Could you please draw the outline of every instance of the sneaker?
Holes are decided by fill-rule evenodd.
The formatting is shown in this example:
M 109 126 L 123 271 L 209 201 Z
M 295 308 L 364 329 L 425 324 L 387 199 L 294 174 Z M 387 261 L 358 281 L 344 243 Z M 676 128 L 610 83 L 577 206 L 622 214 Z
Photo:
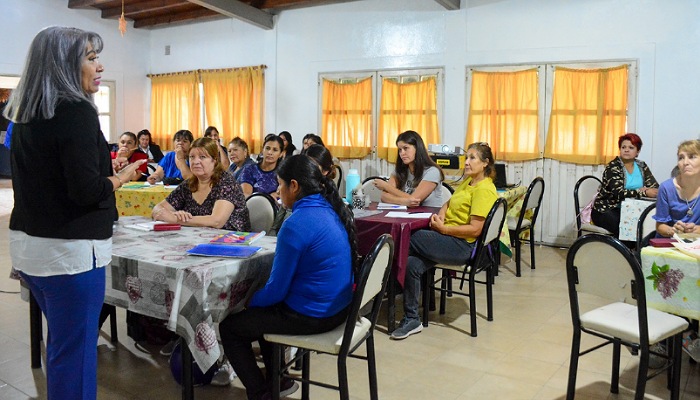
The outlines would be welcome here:
M 235 378 L 235 372 L 229 362 L 225 360 L 221 365 L 215 374 L 211 381 L 211 385 L 218 386 L 228 386 Z
M 294 393 L 298 390 L 299 386 L 297 382 L 292 379 L 286 378 L 282 378 L 280 385 L 280 398 L 288 396 Z M 272 398 L 271 394 L 269 398 Z M 265 397 L 262 398 L 265 399 Z
M 413 334 L 421 332 L 423 328 L 423 326 L 419 318 L 413 319 L 409 319 L 404 317 L 400 323 L 398 328 L 394 330 L 391 334 L 390 338 L 395 340 L 399 340 L 404 339 Z
M 160 351 L 160 354 L 164 356 L 170 356 L 172 353 L 178 342 L 178 339 L 174 339 L 176 340 L 172 340 L 162 347 Z

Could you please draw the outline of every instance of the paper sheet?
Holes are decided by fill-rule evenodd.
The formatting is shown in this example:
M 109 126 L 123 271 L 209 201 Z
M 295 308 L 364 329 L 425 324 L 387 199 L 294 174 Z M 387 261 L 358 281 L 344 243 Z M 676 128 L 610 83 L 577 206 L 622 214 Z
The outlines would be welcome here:
M 404 218 L 423 219 L 427 219 L 431 217 L 432 213 L 428 212 L 409 212 L 391 211 L 386 214 L 386 217 L 391 218 Z

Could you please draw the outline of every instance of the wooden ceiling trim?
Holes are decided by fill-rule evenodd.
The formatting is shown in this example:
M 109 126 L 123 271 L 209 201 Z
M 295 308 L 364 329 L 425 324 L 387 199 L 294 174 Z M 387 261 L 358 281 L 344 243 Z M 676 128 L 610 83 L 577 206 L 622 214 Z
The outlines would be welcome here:
M 274 25 L 273 16 L 266 12 L 236 0 L 187 0 L 190 2 L 214 11 L 226 16 L 239 19 L 267 30 L 273 29 Z
M 134 21 L 134 28 L 151 28 L 160 25 L 187 22 L 194 22 L 192 21 L 202 22 L 206 20 L 213 20 L 225 18 L 226 17 L 214 11 L 202 8 L 185 13 L 167 14 L 153 17 L 143 18 Z
M 138 16 L 142 16 L 146 17 L 152 13 L 160 13 L 158 14 L 168 13 L 188 5 L 180 0 L 148 0 L 129 4 L 125 2 L 124 7 L 124 14 L 127 19 L 134 19 Z M 117 4 L 116 6 L 110 6 L 107 8 L 102 8 L 101 17 L 107 19 L 116 19 L 121 15 L 122 9 L 121 4 Z

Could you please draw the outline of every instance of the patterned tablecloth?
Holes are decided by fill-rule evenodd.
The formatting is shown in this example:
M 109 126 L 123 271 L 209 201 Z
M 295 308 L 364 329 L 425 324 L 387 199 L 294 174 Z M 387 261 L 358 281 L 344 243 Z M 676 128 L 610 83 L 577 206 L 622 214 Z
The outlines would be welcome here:
M 700 260 L 684 254 L 674 248 L 664 248 L 644 247 L 641 252 L 642 268 L 645 278 L 645 289 L 648 307 L 697 320 L 700 319 Z
M 116 191 L 115 196 L 119 217 L 128 216 L 143 216 L 150 217 L 153 207 L 168 196 L 176 186 L 170 186 L 156 185 L 152 186 L 141 183 L 136 182 L 129 183 Z
M 144 232 L 128 228 L 124 225 L 150 220 L 142 217 L 125 217 L 120 219 L 114 230 L 112 263 L 107 269 L 105 302 L 145 315 L 167 320 L 169 329 L 179 334 L 186 342 L 200 368 L 205 371 L 219 358 L 220 352 L 213 324 L 220 322 L 230 313 L 242 310 L 250 296 L 267 282 L 273 261 L 276 244 L 276 237 L 263 237 L 254 244 L 264 248 L 251 258 L 244 259 L 188 256 L 185 252 L 197 244 L 206 243 L 216 235 L 225 231 L 208 228 L 183 227 L 180 231 Z
M 518 219 L 522 208 L 524 204 L 524 198 L 528 188 L 524 186 L 517 186 L 512 188 L 498 191 L 498 195 L 506 200 L 507 204 L 506 219 L 499 240 L 501 244 L 500 247 L 501 252 L 509 257 L 512 257 L 512 251 L 510 247 L 510 235 L 507 222 L 508 218 L 513 218 Z M 529 231 L 526 231 L 520 236 L 526 239 L 529 237 Z

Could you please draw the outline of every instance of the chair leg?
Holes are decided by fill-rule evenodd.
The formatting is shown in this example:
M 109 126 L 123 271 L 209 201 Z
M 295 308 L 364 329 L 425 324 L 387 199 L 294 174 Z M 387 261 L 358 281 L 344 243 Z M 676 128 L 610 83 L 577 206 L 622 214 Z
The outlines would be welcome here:
M 531 269 L 535 269 L 535 247 L 534 234 L 534 230 L 531 228 L 534 226 L 531 226 L 529 232 L 530 237 L 529 237 L 531 256 Z
M 422 323 L 424 327 L 428 327 L 429 315 L 430 289 L 433 285 L 433 281 L 432 277 L 434 276 L 434 269 L 425 272 L 423 276 L 424 282 L 423 298 L 422 302 L 423 306 L 423 319 Z
M 581 333 L 579 329 L 573 328 L 575 329 L 572 340 L 572 345 L 570 359 L 569 373 L 568 378 L 566 400 L 574 400 L 575 394 L 576 384 L 577 370 L 579 357 L 580 347 Z
M 639 363 L 637 380 L 635 394 L 635 400 L 643 400 L 644 398 L 645 389 L 647 378 L 648 371 L 649 355 L 650 355 L 648 345 L 645 349 L 640 346 L 639 355 Z
M 672 366 L 671 400 L 678 400 L 680 393 L 680 380 L 682 360 L 682 333 L 679 333 L 669 340 L 669 343 L 671 343 L 673 357 Z
M 343 356 L 339 355 L 337 360 L 338 378 L 340 397 L 341 400 L 349 400 L 349 393 L 347 369 L 347 355 Z
M 310 400 L 310 386 L 308 382 L 310 378 L 310 359 L 311 351 L 305 351 L 303 356 L 302 377 L 304 380 L 302 383 L 302 400 Z
M 518 232 L 516 230 L 514 240 L 516 268 L 516 277 L 521 277 L 521 241 L 520 241 Z
M 118 343 L 117 319 L 116 308 L 116 307 L 112 305 L 110 305 L 109 315 L 110 317 L 110 339 L 111 343 Z
M 451 272 L 447 270 L 443 270 L 442 273 L 441 287 L 440 296 L 440 309 L 439 311 L 440 315 L 444 315 L 446 312 L 446 299 L 448 287 L 448 284 L 451 280 Z
M 41 368 L 42 363 L 40 341 L 41 343 L 43 335 L 42 328 L 42 312 L 33 295 L 30 293 L 29 305 L 30 321 L 30 347 L 31 369 Z
M 370 332 L 370 336 L 366 339 L 366 345 L 368 368 L 369 375 L 370 395 L 370 400 L 378 400 L 378 386 L 377 377 L 376 362 L 373 336 Z
M 492 270 L 490 267 L 486 269 L 486 283 L 487 305 L 487 321 L 493 321 L 493 286 L 492 288 L 493 282 Z
M 474 275 L 470 273 L 469 282 L 469 293 L 470 311 L 471 333 L 471 337 L 477 337 L 477 323 L 476 319 L 477 315 L 476 304 L 476 295 Z
M 615 394 L 619 393 L 619 376 L 620 358 L 621 344 L 620 339 L 614 339 L 613 344 L 613 352 L 611 374 L 611 387 L 610 392 Z
M 280 379 L 281 359 L 283 356 L 283 351 L 282 353 L 283 346 L 277 343 L 273 344 L 272 365 L 272 370 L 271 374 L 272 382 L 272 400 L 280 400 Z

